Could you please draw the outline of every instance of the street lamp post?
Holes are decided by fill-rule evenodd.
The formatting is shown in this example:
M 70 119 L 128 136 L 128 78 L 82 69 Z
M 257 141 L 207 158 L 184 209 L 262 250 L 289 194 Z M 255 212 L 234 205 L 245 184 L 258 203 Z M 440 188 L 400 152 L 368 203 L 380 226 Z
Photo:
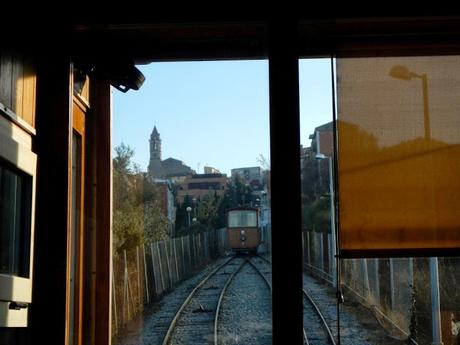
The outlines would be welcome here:
M 396 65 L 391 68 L 389 75 L 394 78 L 402 80 L 410 80 L 413 78 L 417 78 L 422 80 L 423 109 L 424 117 L 424 132 L 426 140 L 431 140 L 430 118 L 429 115 L 428 92 L 428 86 L 427 77 L 426 73 L 420 74 L 415 73 L 409 70 L 406 66 Z
M 430 279 L 432 326 L 432 345 L 443 345 L 442 339 L 441 324 L 440 299 L 439 294 L 439 282 L 438 261 L 438 257 L 430 257 Z M 424 121 L 424 139 L 430 142 L 431 138 L 430 120 L 429 113 L 428 90 L 427 73 L 419 74 L 410 71 L 406 66 L 398 65 L 392 67 L 389 74 L 392 77 L 403 80 L 410 80 L 413 78 L 418 78 L 422 80 L 423 109 Z
M 334 287 L 337 287 L 337 281 L 336 270 L 337 266 L 336 257 L 336 243 L 335 222 L 335 218 L 334 195 L 333 176 L 332 157 L 319 153 L 314 158 L 321 160 L 326 159 L 328 160 L 329 180 L 330 205 L 330 213 L 331 231 L 332 263 L 332 273 L 333 283 Z
M 189 205 L 186 209 L 186 210 L 188 214 L 188 225 L 189 229 L 191 225 L 191 221 L 190 214 L 192 210 L 192 209 Z

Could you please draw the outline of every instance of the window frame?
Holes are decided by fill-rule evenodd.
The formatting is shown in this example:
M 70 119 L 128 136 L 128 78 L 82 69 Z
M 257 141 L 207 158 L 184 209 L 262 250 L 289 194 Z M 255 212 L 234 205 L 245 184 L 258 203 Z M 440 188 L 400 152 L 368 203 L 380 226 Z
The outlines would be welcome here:
M 28 318 L 28 304 L 32 302 L 32 295 L 34 244 L 35 204 L 36 182 L 37 158 L 36 154 L 32 152 L 31 145 L 31 137 L 29 132 L 22 128 L 27 128 L 26 124 L 22 124 L 18 118 L 8 110 L 0 111 L 0 158 L 21 172 L 27 174 L 31 179 L 30 211 L 29 254 L 29 269 L 28 278 L 15 276 L 8 274 L 0 274 L 0 327 L 26 327 Z M 16 310 L 10 308 L 12 302 L 18 302 L 25 303 L 24 306 Z M 0 108 L 7 109 L 1 105 Z M 17 125 L 18 122 L 21 126 Z

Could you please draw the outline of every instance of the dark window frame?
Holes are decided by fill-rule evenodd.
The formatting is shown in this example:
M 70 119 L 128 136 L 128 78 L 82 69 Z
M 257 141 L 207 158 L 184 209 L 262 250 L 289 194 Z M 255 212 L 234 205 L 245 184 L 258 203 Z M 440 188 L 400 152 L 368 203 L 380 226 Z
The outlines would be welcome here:
M 420 17 L 380 18 L 374 14 L 359 18 L 335 17 L 326 17 L 311 11 L 311 19 L 301 22 L 297 32 L 297 21 L 280 15 L 267 25 L 267 18 L 262 16 L 251 22 L 245 23 L 242 17 L 237 18 L 235 26 L 229 18 L 214 18 L 214 22 L 192 24 L 194 19 L 186 16 L 160 19 L 155 25 L 115 25 L 111 26 L 82 24 L 75 25 L 70 31 L 76 47 L 80 44 L 97 57 L 117 56 L 121 53 L 119 47 L 124 45 L 137 62 L 155 61 L 228 59 L 269 58 L 270 74 L 272 190 L 272 198 L 280 200 L 272 205 L 273 225 L 294 226 L 300 222 L 300 211 L 295 211 L 293 206 L 285 223 L 285 207 L 286 199 L 293 205 L 300 205 L 300 185 L 296 188 L 299 176 L 298 133 L 298 96 L 290 94 L 289 90 L 298 89 L 298 77 L 294 77 L 299 58 L 336 55 L 349 56 L 378 56 L 396 50 L 401 54 L 419 54 L 430 49 L 438 54 L 460 52 L 460 19 L 448 17 Z M 299 284 L 296 278 L 301 276 L 301 251 L 291 245 L 299 246 L 301 235 L 299 226 L 299 234 L 292 232 L 297 237 L 282 239 L 280 234 L 275 235 L 273 243 L 273 314 L 273 344 L 284 344 L 295 333 L 297 337 L 291 343 L 301 343 L 302 312 L 298 294 L 291 294 L 292 286 Z M 120 16 L 124 23 L 141 22 L 136 12 L 136 17 Z M 288 177 L 294 176 L 294 184 L 284 189 Z M 291 40 L 299 44 L 288 47 L 282 46 Z M 118 22 L 108 16 L 102 16 L 103 21 Z M 287 105 L 289 112 L 275 116 Z M 66 54 L 57 61 L 67 64 Z M 284 149 L 289 150 L 287 156 L 282 158 Z M 101 182 L 108 182 L 107 177 L 101 176 Z M 43 28 L 37 35 L 46 36 Z M 282 316 L 283 311 L 289 312 L 289 317 Z M 103 134 L 108 129 L 101 123 Z M 283 114 L 289 123 L 282 123 Z M 238 37 L 239 30 L 243 29 L 244 33 Z M 105 338 L 101 344 L 110 341 Z M 101 47 L 101 37 L 105 44 Z M 104 168 L 111 164 L 107 161 Z M 58 329 L 57 333 L 62 333 L 62 329 Z M 209 29 L 214 25 L 215 30 Z

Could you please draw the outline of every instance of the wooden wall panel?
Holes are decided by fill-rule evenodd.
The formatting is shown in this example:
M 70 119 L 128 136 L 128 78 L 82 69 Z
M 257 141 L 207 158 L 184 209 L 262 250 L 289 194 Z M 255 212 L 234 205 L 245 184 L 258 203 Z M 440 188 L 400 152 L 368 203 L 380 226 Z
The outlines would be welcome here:
M 23 98 L 24 85 L 23 70 L 23 59 L 21 55 L 17 54 L 13 54 L 12 58 L 11 69 L 12 69 L 11 76 L 11 104 L 13 112 L 20 117 L 24 119 Z
M 13 70 L 12 65 L 12 56 L 11 52 L 6 51 L 2 51 L 0 58 L 0 101 L 2 104 L 10 109 L 13 109 L 12 102 L 12 74 Z
M 0 102 L 15 113 L 19 117 L 25 120 L 30 126 L 35 127 L 35 109 L 36 87 L 36 70 L 33 60 L 29 58 L 25 58 L 23 54 L 7 51 L 3 51 L 0 56 Z
M 24 120 L 32 126 L 35 127 L 35 123 L 36 85 L 36 71 L 34 63 L 32 59 L 27 59 L 27 58 L 23 60 L 23 79 L 24 83 L 22 96 L 23 110 L 22 116 Z

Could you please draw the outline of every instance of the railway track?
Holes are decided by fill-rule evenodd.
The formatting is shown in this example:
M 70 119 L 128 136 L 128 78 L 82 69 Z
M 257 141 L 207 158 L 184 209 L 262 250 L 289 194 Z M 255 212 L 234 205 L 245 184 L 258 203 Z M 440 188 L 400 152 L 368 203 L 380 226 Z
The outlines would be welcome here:
M 266 285 L 270 291 L 270 295 L 272 291 L 271 280 L 271 265 L 270 261 L 258 255 L 252 258 L 248 258 L 248 262 L 256 271 L 260 277 L 264 280 Z
M 262 260 L 234 257 L 216 268 L 199 282 L 196 286 L 190 293 L 180 307 L 170 323 L 163 340 L 162 345 L 195 344 L 221 344 L 226 342 L 221 339 L 221 327 L 220 323 L 224 322 L 221 314 L 225 296 L 230 285 L 241 270 L 246 266 L 245 275 L 249 272 L 256 273 L 264 283 L 271 293 L 271 273 Z M 245 279 L 243 276 L 239 279 Z
M 271 266 L 267 267 L 266 263 L 256 257 L 246 257 L 246 264 L 242 270 L 238 272 L 234 280 L 228 284 L 228 291 L 222 291 L 221 298 L 216 315 L 214 338 L 214 345 L 252 344 L 255 345 L 268 345 L 272 343 L 271 320 Z
M 163 345 L 178 344 L 207 344 L 212 342 L 213 336 L 213 327 L 216 317 L 215 315 L 219 299 L 225 286 L 228 286 L 237 273 L 247 262 L 244 258 L 232 258 L 216 268 L 201 281 L 192 291 L 178 310 L 169 326 L 162 343 Z
M 337 345 L 331 331 L 323 315 L 318 307 L 312 298 L 305 289 L 303 289 L 304 301 L 304 344 L 309 345 Z M 318 327 L 319 323 L 322 327 Z
M 307 290 L 303 289 L 304 302 L 304 328 L 303 332 L 304 340 L 304 344 L 309 345 L 337 345 L 331 331 L 323 315 L 318 307 L 312 298 L 308 293 Z M 261 256 L 257 256 L 258 258 L 271 265 L 271 262 L 265 258 Z M 318 324 L 323 327 L 318 328 Z

